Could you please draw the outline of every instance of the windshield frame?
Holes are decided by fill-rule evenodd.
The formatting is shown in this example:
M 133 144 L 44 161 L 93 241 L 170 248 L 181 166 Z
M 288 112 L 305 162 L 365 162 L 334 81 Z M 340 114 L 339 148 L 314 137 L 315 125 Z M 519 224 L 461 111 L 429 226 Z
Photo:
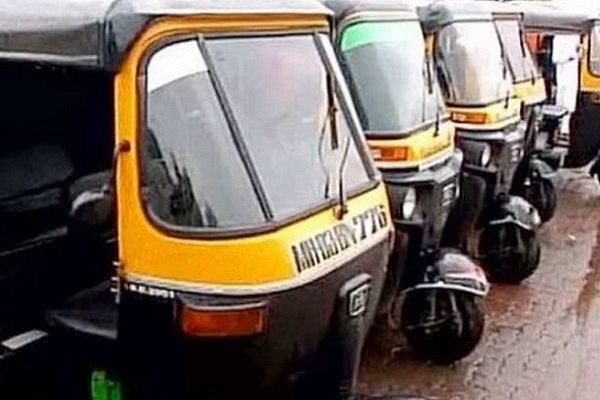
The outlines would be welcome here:
M 498 14 L 494 16 L 494 22 L 501 44 L 504 48 L 506 63 L 511 75 L 514 85 L 536 80 L 541 77 L 536 67 L 531 53 L 523 35 L 524 31 L 522 25 L 522 21 L 517 14 L 513 15 L 508 15 Z M 502 39 L 507 37 L 502 32 L 500 26 L 503 23 L 508 23 L 515 24 L 517 29 L 517 33 L 519 44 L 507 43 Z M 526 72 L 524 76 L 517 77 L 512 60 L 520 64 L 520 68 Z M 521 55 L 518 60 L 513 60 L 512 53 L 507 46 L 517 46 L 517 50 Z
M 421 26 L 418 16 L 414 16 L 406 11 L 359 11 L 359 12 L 348 14 L 338 23 L 335 29 L 334 48 L 337 56 L 339 60 L 345 60 L 341 50 L 341 44 L 347 29 L 356 25 L 370 23 L 415 23 Z M 435 72 L 435 61 L 432 53 L 431 56 L 431 75 L 434 93 L 437 87 L 438 93 L 440 97 L 436 115 L 430 120 L 425 120 L 420 123 L 402 131 L 394 130 L 387 131 L 363 129 L 368 140 L 376 140 L 385 139 L 390 140 L 407 138 L 419 132 L 433 127 L 438 123 L 444 123 L 449 122 L 451 118 L 451 114 L 446 104 L 438 78 Z M 353 100 L 356 104 L 357 112 L 363 112 L 362 107 L 354 98 L 355 90 L 353 80 L 344 75 Z M 423 39 L 425 50 L 424 55 L 427 55 L 427 45 L 424 35 Z M 426 85 L 423 89 L 428 92 L 428 88 Z
M 439 26 L 436 30 L 433 41 L 433 56 L 437 65 L 440 61 L 438 59 L 437 52 L 439 37 L 447 27 L 459 25 L 466 25 L 476 23 L 485 23 L 490 25 L 494 32 L 494 36 L 496 37 L 501 54 L 500 57 L 506 71 L 506 77 L 508 85 L 512 85 L 512 80 L 510 76 L 510 67 L 507 61 L 502 56 L 502 43 L 498 33 L 497 28 L 493 19 L 466 18 L 464 19 L 454 20 Z M 506 94 L 500 93 L 495 98 L 485 101 L 474 102 L 458 99 L 446 99 L 446 105 L 449 107 L 455 107 L 472 108 L 485 107 L 505 101 Z M 454 86 L 454 82 L 444 82 L 449 86 Z M 476 70 L 480 71 L 481 67 Z M 443 58 L 447 58 L 445 54 Z M 451 89 L 454 91 L 457 89 Z M 443 68 L 448 68 L 444 66 Z
M 358 187 L 345 190 L 346 198 L 350 200 L 374 189 L 382 183 L 381 175 L 372 162 L 357 116 L 353 112 L 352 100 L 343 88 L 344 83 L 330 66 L 331 60 L 327 61 L 318 44 L 320 35 L 324 35 L 330 38 L 329 32 L 325 30 L 306 28 L 308 29 L 293 29 L 282 31 L 257 31 L 245 30 L 232 33 L 207 33 L 199 32 L 174 34 L 157 40 L 146 48 L 138 65 L 136 79 L 137 83 L 138 125 L 135 147 L 138 155 L 137 162 L 138 174 L 137 178 L 138 190 L 137 198 L 147 222 L 160 232 L 170 237 L 189 239 L 216 239 L 239 238 L 272 232 L 323 211 L 334 208 L 339 202 L 337 196 L 325 199 L 318 204 L 306 205 L 304 210 L 284 218 L 277 219 L 263 208 L 264 221 L 256 224 L 227 227 L 193 227 L 170 224 L 155 215 L 144 199 L 142 192 L 142 161 L 143 131 L 147 125 L 147 76 L 148 66 L 154 54 L 170 45 L 191 40 L 202 42 L 208 39 L 231 38 L 259 38 L 263 37 L 305 35 L 312 37 L 319 55 L 323 68 L 334 83 L 334 93 L 329 92 L 329 96 L 333 95 L 348 126 L 348 130 L 364 168 L 368 180 Z M 251 172 L 246 168 L 244 172 L 248 174 L 254 192 L 265 192 L 259 177 L 253 177 Z M 229 127 L 228 135 L 236 136 L 235 130 L 231 129 L 231 122 L 236 120 L 221 104 L 223 115 Z M 237 154 L 244 164 L 253 162 L 250 155 L 236 145 Z M 218 95 L 219 90 L 213 82 L 212 87 Z M 262 202 L 261 195 L 257 195 L 258 201 Z

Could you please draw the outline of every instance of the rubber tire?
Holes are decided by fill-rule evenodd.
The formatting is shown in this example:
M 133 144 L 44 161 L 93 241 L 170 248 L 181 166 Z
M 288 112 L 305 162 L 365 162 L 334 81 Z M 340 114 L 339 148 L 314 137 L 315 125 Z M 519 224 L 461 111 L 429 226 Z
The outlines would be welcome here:
M 479 343 L 483 334 L 485 322 L 485 312 L 481 299 L 469 293 L 453 291 L 456 299 L 457 307 L 463 319 L 463 326 L 467 327 L 460 336 L 451 331 L 453 327 L 449 327 L 441 333 L 439 332 L 434 335 L 426 335 L 418 330 L 407 331 L 406 327 L 417 323 L 421 319 L 421 314 L 427 308 L 426 291 L 415 291 L 407 293 L 402 306 L 401 323 L 402 331 L 409 345 L 418 356 L 438 364 L 451 364 L 469 355 Z M 448 296 L 443 294 L 437 300 L 445 301 L 445 306 L 450 307 Z M 438 301 L 438 307 L 443 304 Z
M 546 223 L 554 217 L 557 206 L 557 197 L 556 190 L 552 181 L 548 179 L 542 178 L 539 181 L 543 187 L 541 190 L 546 191 L 547 196 L 547 207 L 543 207 L 540 205 L 541 201 L 537 195 L 537 190 L 532 188 L 529 191 L 526 187 L 523 191 L 523 197 L 532 205 L 537 209 L 542 223 Z
M 521 282 L 532 275 L 538 268 L 541 256 L 541 247 L 535 232 L 531 232 L 512 224 L 503 224 L 501 225 L 487 225 L 480 234 L 479 243 L 479 253 L 483 255 L 483 265 L 488 275 L 489 281 L 513 284 L 517 284 Z M 498 251 L 499 240 L 498 239 L 502 234 L 501 230 L 505 230 L 504 233 L 513 234 L 512 241 L 517 233 L 522 235 L 522 239 L 525 243 L 524 248 L 527 250 L 522 254 L 516 254 L 513 250 L 507 258 L 502 258 L 490 256 Z

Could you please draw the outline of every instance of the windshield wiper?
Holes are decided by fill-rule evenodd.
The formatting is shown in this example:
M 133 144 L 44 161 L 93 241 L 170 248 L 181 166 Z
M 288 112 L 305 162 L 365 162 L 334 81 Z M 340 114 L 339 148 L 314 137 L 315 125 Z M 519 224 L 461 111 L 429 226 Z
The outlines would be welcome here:
M 436 63 L 436 68 L 438 68 L 446 82 L 446 87 L 451 94 L 454 99 L 458 98 L 457 88 L 455 86 L 451 76 L 446 66 L 446 61 L 442 51 L 441 50 L 437 56 L 439 60 Z
M 421 93 L 422 98 L 421 99 L 421 121 L 423 124 L 426 120 L 426 109 L 427 95 L 431 93 L 430 88 L 429 72 L 427 70 L 427 64 L 425 60 L 424 60 L 422 68 L 422 73 L 426 81 L 427 81 L 425 85 L 423 85 Z
M 426 50 L 424 59 L 426 71 L 427 81 L 427 88 L 429 96 L 434 94 L 434 84 L 432 70 L 433 66 L 432 65 L 432 58 L 428 51 Z M 436 92 L 436 99 L 435 97 L 436 105 L 435 125 L 434 132 L 434 137 L 437 137 L 439 133 L 440 123 L 440 119 L 439 100 L 438 95 L 440 94 Z
M 493 23 L 494 29 L 496 33 L 498 42 L 500 48 L 502 65 L 502 73 L 503 79 L 506 83 L 508 76 L 508 69 L 507 65 L 510 66 L 507 56 L 506 50 L 502 41 L 502 38 L 496 23 Z M 506 93 L 504 108 L 508 108 L 510 101 L 510 97 L 511 93 L 510 88 Z M 511 83 L 512 81 L 512 75 L 511 77 Z
M 344 171 L 347 164 L 347 160 L 349 152 L 350 146 L 350 137 L 346 137 L 344 144 L 342 159 L 340 163 L 338 178 L 338 191 L 339 196 L 338 205 L 336 211 L 336 218 L 339 220 L 343 219 L 344 215 L 348 213 L 347 200 L 347 196 L 345 191 L 344 176 Z
M 319 144 L 318 151 L 319 161 L 326 180 L 325 184 L 324 197 L 326 200 L 329 196 L 330 188 L 330 178 L 329 171 L 326 165 L 322 152 L 326 129 L 329 121 L 330 121 L 330 115 L 333 111 L 330 107 L 327 112 L 322 121 L 319 136 Z
M 318 34 L 314 34 L 313 38 L 320 56 L 326 67 L 328 74 L 328 78 L 327 83 L 328 87 L 328 107 L 327 120 L 331 122 L 332 136 L 332 149 L 337 149 L 339 146 L 339 140 L 337 128 L 337 111 L 335 99 L 336 93 L 339 86 L 336 85 L 335 70 L 324 46 Z M 337 219 L 341 220 L 348 211 L 343 174 L 345 169 L 350 146 L 350 137 L 346 137 L 344 144 L 342 159 L 340 163 L 338 177 L 338 184 L 339 196 L 338 205 L 335 209 L 335 215 Z M 347 108 L 343 111 L 348 112 Z M 341 107 L 344 107 L 343 102 Z

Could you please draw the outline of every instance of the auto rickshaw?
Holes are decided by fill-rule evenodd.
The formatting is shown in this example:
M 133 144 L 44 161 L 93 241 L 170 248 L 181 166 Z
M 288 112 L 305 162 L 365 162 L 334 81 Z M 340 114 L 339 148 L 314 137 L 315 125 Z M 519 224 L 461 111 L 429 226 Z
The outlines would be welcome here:
M 484 6 L 475 1 L 451 0 L 440 0 L 418 8 L 421 23 L 433 49 L 436 67 L 445 99 L 456 128 L 456 141 L 464 154 L 461 199 L 450 215 L 443 238 L 445 245 L 463 248 L 482 262 L 492 280 L 517 283 L 530 276 L 537 268 L 540 258 L 540 247 L 537 237 L 537 228 L 541 222 L 537 210 L 526 200 L 511 193 L 517 169 L 524 159 L 525 139 L 525 124 L 520 118 L 520 100 L 513 94 L 509 68 L 491 12 L 487 12 Z
M 540 144 L 543 139 L 539 126 L 552 126 L 557 127 L 563 113 L 555 108 L 546 106 L 547 96 L 544 80 L 533 58 L 525 37 L 522 23 L 523 15 L 518 8 L 502 2 L 487 0 L 482 0 L 479 4 L 489 6 L 493 17 L 510 73 L 513 85 L 513 91 L 521 102 L 521 119 L 527 123 L 526 128 L 524 152 L 523 160 L 517 169 L 511 192 L 528 200 L 538 211 L 542 222 L 547 222 L 553 217 L 557 204 L 556 190 L 554 184 L 557 174 L 557 170 L 561 165 L 561 153 L 555 151 Z
M 41 399 L 180 399 L 194 398 L 345 399 L 352 395 L 361 348 L 381 293 L 394 238 L 385 186 L 370 154 L 329 37 L 329 11 L 317 1 L 158 0 L 25 1 L 0 3 L 0 68 L 5 104 L 0 143 L 0 393 L 3 398 L 17 397 Z
M 564 168 L 581 168 L 596 159 L 589 172 L 597 179 L 600 172 L 600 164 L 597 157 L 600 150 L 600 101 L 600 53 L 598 49 L 600 42 L 600 30 L 599 26 L 600 10 L 586 7 L 591 5 L 583 4 L 575 6 L 571 3 L 566 4 L 556 1 L 511 1 L 509 4 L 518 6 L 524 12 L 524 28 L 533 53 L 537 56 L 539 65 L 546 75 L 549 92 L 554 92 L 556 84 L 555 66 L 552 60 L 553 49 L 552 42 L 556 35 L 567 34 L 580 36 L 579 73 L 576 105 L 569 126 L 569 137 L 551 137 L 550 146 L 567 146 L 567 151 L 564 160 Z
M 393 222 L 397 233 L 396 248 L 388 269 L 388 276 L 380 309 L 386 314 L 397 314 L 391 304 L 402 304 L 399 324 L 410 346 L 420 355 L 437 362 L 452 362 L 469 354 L 479 341 L 483 332 L 485 316 L 481 299 L 487 294 L 488 284 L 481 268 L 456 249 L 440 249 L 440 240 L 449 213 L 459 197 L 459 179 L 463 154 L 454 145 L 454 127 L 450 119 L 436 78 L 431 55 L 427 50 L 413 0 L 324 0 L 325 4 L 335 12 L 335 47 L 369 145 L 377 166 L 383 174 L 391 204 Z M 403 300 L 397 300 L 402 293 Z

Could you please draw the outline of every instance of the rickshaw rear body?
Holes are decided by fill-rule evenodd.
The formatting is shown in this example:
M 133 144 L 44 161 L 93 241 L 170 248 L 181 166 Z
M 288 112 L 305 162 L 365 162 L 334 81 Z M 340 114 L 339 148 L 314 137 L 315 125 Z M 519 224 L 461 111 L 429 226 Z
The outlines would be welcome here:
M 382 179 L 373 164 L 329 42 L 328 11 L 316 1 L 240 4 L 236 2 L 153 2 L 117 0 L 74 9 L 73 26 L 61 26 L 62 14 L 41 2 L 29 1 L 28 7 L 4 6 L 10 22 L 33 16 L 31 23 L 8 28 L 0 52 L 3 66 L 16 61 L 15 76 L 28 79 L 22 68 L 49 72 L 48 84 L 35 86 L 30 93 L 51 88 L 62 94 L 59 77 L 83 76 L 78 89 L 91 97 L 66 98 L 57 108 L 70 111 L 88 125 L 63 130 L 86 142 L 91 155 L 75 154 L 94 167 L 66 179 L 61 222 L 56 224 L 68 240 L 58 254 L 63 260 L 80 251 L 90 263 L 76 259 L 75 270 L 86 277 L 49 304 L 35 304 L 39 314 L 48 311 L 50 338 L 68 346 L 53 348 L 66 366 L 74 358 L 91 368 L 106 367 L 124 382 L 126 398 L 185 398 L 201 392 L 223 399 L 231 395 L 261 394 L 262 398 L 284 398 L 300 388 L 316 390 L 316 397 L 346 398 L 352 390 L 360 350 L 382 287 L 394 232 Z M 89 199 L 102 199 L 97 205 L 114 204 L 107 230 L 101 236 L 83 221 L 69 219 Z M 289 117 L 273 114 L 270 128 L 256 118 L 260 101 L 291 102 L 300 98 L 297 115 Z M 278 157 L 292 131 L 316 138 L 295 152 L 289 145 L 284 158 Z M 298 77 L 297 97 L 282 99 L 280 83 Z M 247 100 L 235 88 L 244 85 L 248 93 L 260 89 L 262 99 Z M 35 21 L 46 21 L 45 43 L 40 43 Z M 51 273 L 59 281 L 72 279 L 59 268 Z M 293 68 L 300 54 L 305 58 L 304 73 Z M 254 56 L 255 69 L 237 68 Z M 339 112 L 329 120 L 327 104 Z M 90 384 L 72 381 L 72 385 L 85 388 Z M 320 151 L 323 162 L 309 154 Z M 103 172 L 95 181 L 87 175 Z M 81 361 L 81 354 L 98 356 Z M 59 301 L 78 291 L 67 303 Z M 254 80 L 263 83 L 262 88 L 252 86 Z M 114 284 L 110 292 L 108 282 L 112 275 Z M 30 325 L 48 327 L 37 320 Z M 101 242 L 105 248 L 90 247 Z

